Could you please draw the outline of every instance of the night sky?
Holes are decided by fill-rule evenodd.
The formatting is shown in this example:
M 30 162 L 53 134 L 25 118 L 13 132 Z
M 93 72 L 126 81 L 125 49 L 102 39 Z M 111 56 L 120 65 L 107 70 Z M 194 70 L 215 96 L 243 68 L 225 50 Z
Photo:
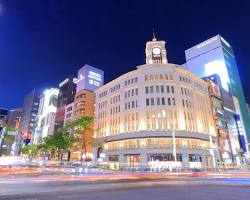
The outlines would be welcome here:
M 24 97 L 34 88 L 42 91 L 48 87 L 55 87 L 70 74 L 76 75 L 78 69 L 86 63 L 104 70 L 105 74 L 105 83 L 124 73 L 134 69 L 136 65 L 145 64 L 145 42 L 152 39 L 152 27 L 156 29 L 156 38 L 166 40 L 169 62 L 180 64 L 185 62 L 184 50 L 217 34 L 221 34 L 234 48 L 238 66 L 246 97 L 250 103 L 250 86 L 248 82 L 250 74 L 250 1 L 206 1 L 172 1 L 140 0 L 127 1 L 115 0 L 111 1 L 105 0 L 99 1 L 87 0 L 0 0 L 0 107 L 13 108 L 22 106 Z M 199 6 L 198 2 L 203 2 Z

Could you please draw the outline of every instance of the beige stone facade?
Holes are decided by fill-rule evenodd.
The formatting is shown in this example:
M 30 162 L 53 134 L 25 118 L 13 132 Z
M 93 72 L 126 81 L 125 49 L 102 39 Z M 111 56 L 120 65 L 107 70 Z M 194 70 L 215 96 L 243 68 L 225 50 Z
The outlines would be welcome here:
M 138 66 L 136 70 L 127 73 L 101 87 L 96 91 L 95 106 L 95 140 L 99 142 L 104 151 L 101 155 L 97 149 L 94 150 L 96 161 L 100 163 L 104 161 L 108 163 L 110 167 L 115 169 L 128 168 L 134 168 L 167 169 L 175 167 L 184 168 L 189 168 L 214 167 L 217 155 L 216 144 L 216 133 L 210 101 L 208 89 L 208 83 L 185 69 L 181 66 L 173 64 L 167 63 L 165 41 L 158 41 L 154 37 L 152 41 L 147 42 L 146 47 L 146 64 Z

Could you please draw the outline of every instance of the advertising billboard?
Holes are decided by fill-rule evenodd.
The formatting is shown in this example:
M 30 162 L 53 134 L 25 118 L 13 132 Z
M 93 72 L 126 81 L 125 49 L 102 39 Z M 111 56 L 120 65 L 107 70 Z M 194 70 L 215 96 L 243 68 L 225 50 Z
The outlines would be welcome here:
M 245 152 L 247 151 L 245 137 L 244 138 L 244 133 L 240 117 L 240 115 L 235 115 L 235 117 L 238 133 L 240 145 L 242 151 Z
M 79 68 L 77 80 L 76 78 L 74 82 L 77 84 L 76 92 L 78 92 L 85 89 L 90 91 L 94 91 L 104 84 L 104 71 L 94 67 L 88 65 L 84 65 L 80 70 Z

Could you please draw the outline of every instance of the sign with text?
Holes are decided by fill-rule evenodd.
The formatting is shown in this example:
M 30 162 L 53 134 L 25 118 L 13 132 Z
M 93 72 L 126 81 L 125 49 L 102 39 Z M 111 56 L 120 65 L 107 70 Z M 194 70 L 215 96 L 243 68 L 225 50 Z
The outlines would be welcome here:
M 94 67 L 88 65 L 84 65 L 78 72 L 78 77 L 74 81 L 77 85 L 76 93 L 77 92 L 78 92 L 85 89 L 90 91 L 94 91 L 100 87 L 104 84 L 104 71 Z

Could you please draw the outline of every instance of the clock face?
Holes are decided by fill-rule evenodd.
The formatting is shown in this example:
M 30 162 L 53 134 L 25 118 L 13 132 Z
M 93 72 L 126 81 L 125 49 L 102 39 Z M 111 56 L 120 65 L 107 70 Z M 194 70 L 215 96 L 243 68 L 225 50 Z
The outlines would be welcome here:
M 157 47 L 155 47 L 155 49 L 154 47 L 152 51 L 154 55 L 159 55 L 161 53 L 161 49 Z

